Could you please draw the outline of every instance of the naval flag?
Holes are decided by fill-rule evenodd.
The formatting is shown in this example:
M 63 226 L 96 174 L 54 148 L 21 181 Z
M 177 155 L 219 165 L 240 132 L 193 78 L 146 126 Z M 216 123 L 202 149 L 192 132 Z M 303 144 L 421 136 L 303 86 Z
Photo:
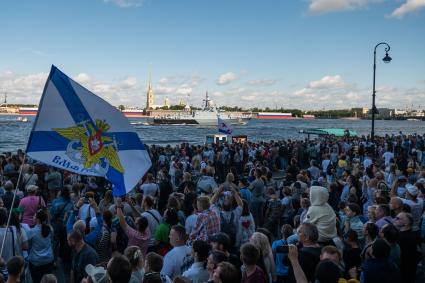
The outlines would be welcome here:
M 221 134 L 222 133 L 230 135 L 232 134 L 233 130 L 230 126 L 226 124 L 224 120 L 223 120 L 218 116 L 217 115 L 218 121 L 218 130 Z
M 104 177 L 113 184 L 113 196 L 119 196 L 124 195 L 134 187 L 150 167 L 151 163 L 149 155 L 137 134 L 128 121 L 120 111 L 105 101 L 71 79 L 53 65 L 47 81 L 40 102 L 38 111 L 28 143 L 26 152 L 28 156 L 46 164 L 83 175 L 98 176 Z

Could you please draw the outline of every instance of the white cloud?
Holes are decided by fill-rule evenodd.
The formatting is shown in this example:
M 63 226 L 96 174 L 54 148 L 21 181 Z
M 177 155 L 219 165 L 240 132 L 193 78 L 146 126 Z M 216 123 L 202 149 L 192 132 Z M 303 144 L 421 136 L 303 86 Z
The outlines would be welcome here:
M 313 89 L 333 88 L 345 87 L 345 84 L 340 75 L 336 75 L 334 76 L 326 76 L 318 80 L 310 82 L 307 87 Z
M 248 81 L 249 86 L 250 85 L 257 86 L 268 86 L 276 84 L 277 80 L 273 79 L 257 79 L 259 80 L 254 80 Z
M 89 75 L 85 73 L 81 73 L 79 74 L 73 78 L 76 81 L 81 84 L 88 82 L 91 79 Z
M 375 0 L 309 0 L 310 4 L 308 9 L 311 14 L 322 14 L 332 12 L 352 10 L 360 8 L 365 7 L 372 2 L 378 2 Z
M 399 7 L 394 10 L 391 15 L 393 17 L 399 18 L 403 18 L 406 14 L 412 13 L 420 9 L 425 8 L 425 0 L 406 0 L 406 2 L 404 3 Z
M 169 83 L 170 79 L 168 78 L 164 78 L 166 77 L 162 78 L 158 80 L 158 84 L 164 84 Z
M 102 0 L 106 3 L 112 3 L 120 7 L 124 8 L 135 7 L 139 7 L 143 5 L 144 0 Z
M 184 96 L 191 95 L 193 90 L 192 89 L 192 88 L 186 85 L 181 85 L 181 86 L 177 88 L 176 93 L 178 95 L 182 95 Z
M 213 97 L 223 97 L 226 95 L 222 92 L 216 91 L 211 94 Z
M 235 73 L 231 72 L 227 72 L 219 76 L 218 81 L 217 79 L 217 84 L 220 85 L 225 85 L 230 83 L 238 79 L 237 75 Z
M 137 84 L 138 83 L 136 78 L 131 76 L 127 78 L 121 82 L 121 86 L 124 88 L 131 89 L 131 88 L 135 88 Z
M 240 98 L 245 101 L 253 101 L 257 100 L 257 96 L 255 95 L 248 95 L 244 96 L 241 96 Z
M 7 72 L 0 73 L 0 88 L 2 92 L 6 92 L 8 96 L 8 103 L 31 104 L 36 104 L 38 103 L 48 75 L 47 73 L 27 74 L 16 74 L 10 71 L 5 71 Z

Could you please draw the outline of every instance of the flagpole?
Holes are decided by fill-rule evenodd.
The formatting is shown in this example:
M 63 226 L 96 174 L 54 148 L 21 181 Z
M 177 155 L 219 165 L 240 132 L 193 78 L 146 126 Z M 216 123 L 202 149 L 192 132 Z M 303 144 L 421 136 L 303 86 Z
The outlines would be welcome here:
M 8 230 L 10 223 L 11 215 L 14 204 L 16 198 L 16 194 L 19 186 L 19 183 L 22 173 L 25 162 L 26 157 L 26 153 L 25 153 L 18 177 L 17 183 L 15 188 L 11 206 L 9 212 L 6 228 L 5 234 L 3 238 L 1 247 L 0 252 L 0 257 L 2 257 L 4 246 L 7 235 Z M 16 247 L 12 247 L 13 249 Z M 13 237 L 13 234 L 12 235 Z

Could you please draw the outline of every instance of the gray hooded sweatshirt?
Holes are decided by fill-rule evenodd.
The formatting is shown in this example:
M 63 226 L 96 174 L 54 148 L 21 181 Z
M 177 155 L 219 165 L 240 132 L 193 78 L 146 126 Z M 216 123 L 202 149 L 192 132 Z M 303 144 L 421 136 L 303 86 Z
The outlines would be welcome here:
M 334 211 L 328 203 L 327 203 L 329 196 L 328 190 L 326 188 L 319 186 L 312 186 L 310 189 L 310 199 L 311 205 L 308 210 L 304 222 L 315 224 L 318 229 L 319 235 L 319 242 L 325 242 L 331 240 L 337 236 L 336 225 L 336 216 Z

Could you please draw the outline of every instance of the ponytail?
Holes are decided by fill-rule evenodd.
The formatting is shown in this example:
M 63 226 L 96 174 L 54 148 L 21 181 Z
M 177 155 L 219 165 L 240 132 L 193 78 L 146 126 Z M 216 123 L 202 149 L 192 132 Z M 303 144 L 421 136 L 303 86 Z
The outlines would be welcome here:
M 50 226 L 46 223 L 48 218 L 47 213 L 44 209 L 39 209 L 36 214 L 36 218 L 39 220 L 42 227 L 41 228 L 41 235 L 45 238 L 49 235 L 51 231 Z
M 42 223 L 41 233 L 44 238 L 45 238 L 50 234 L 51 230 L 49 225 L 45 223 Z

